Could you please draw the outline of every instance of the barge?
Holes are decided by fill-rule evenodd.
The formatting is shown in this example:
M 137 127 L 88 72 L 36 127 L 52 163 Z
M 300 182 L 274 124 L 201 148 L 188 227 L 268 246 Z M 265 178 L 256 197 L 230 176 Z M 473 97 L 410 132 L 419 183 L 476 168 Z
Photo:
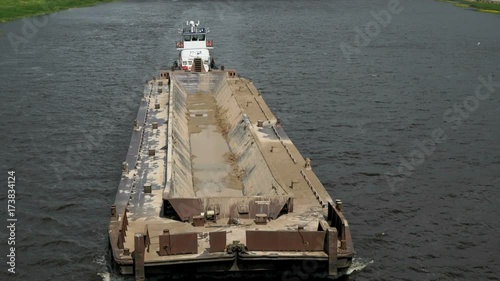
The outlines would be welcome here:
M 351 265 L 354 251 L 349 225 L 344 216 L 341 200 L 333 200 L 313 171 L 310 159 L 304 158 L 286 134 L 280 122 L 266 104 L 261 94 L 250 79 L 241 77 L 232 69 L 216 69 L 211 52 L 213 42 L 207 39 L 208 29 L 199 27 L 199 23 L 189 22 L 181 32 L 181 40 L 175 43 L 180 57 L 171 69 L 161 70 L 158 76 L 147 82 L 136 119 L 133 124 L 131 141 L 126 159 L 122 164 L 122 175 L 114 203 L 111 207 L 109 230 L 110 251 L 114 265 L 121 274 L 136 276 L 134 280 L 144 280 L 148 276 L 247 276 L 278 275 L 288 279 L 294 276 L 337 277 Z

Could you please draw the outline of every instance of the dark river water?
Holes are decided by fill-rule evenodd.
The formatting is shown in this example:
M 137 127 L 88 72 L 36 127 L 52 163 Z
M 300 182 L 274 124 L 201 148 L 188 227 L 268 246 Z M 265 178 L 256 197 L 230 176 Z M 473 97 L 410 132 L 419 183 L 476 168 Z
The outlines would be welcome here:
M 305 157 L 310 157 L 315 171 L 333 197 L 342 199 L 355 243 L 356 259 L 348 280 L 500 280 L 500 221 L 500 15 L 481 13 L 430 0 L 393 2 L 388 0 L 294 1 L 180 1 L 128 1 L 60 12 L 51 16 L 0 24 L 0 195 L 1 203 L 0 280 L 129 280 L 110 272 L 106 254 L 109 206 L 113 203 L 144 83 L 163 66 L 170 66 L 176 58 L 177 29 L 187 20 L 198 20 L 210 26 L 217 62 L 252 78 L 275 114 L 281 119 L 288 134 Z M 7 170 L 16 170 L 16 275 L 8 274 Z

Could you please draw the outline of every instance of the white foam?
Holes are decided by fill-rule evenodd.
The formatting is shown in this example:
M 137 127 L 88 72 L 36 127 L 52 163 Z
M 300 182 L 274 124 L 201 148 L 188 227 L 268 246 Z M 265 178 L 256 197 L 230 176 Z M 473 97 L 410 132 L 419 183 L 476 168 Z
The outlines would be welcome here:
M 99 275 L 102 279 L 104 281 L 111 281 L 111 274 L 108 272 L 104 272 L 102 273 L 97 273 L 97 275 Z
M 115 274 L 113 274 L 109 272 L 101 272 L 96 274 L 102 278 L 102 281 L 123 281 L 130 280 L 130 276 L 129 279 L 128 279 L 122 276 Z
M 354 258 L 352 264 L 348 269 L 346 273 L 346 275 L 349 275 L 353 273 L 353 272 L 360 271 L 366 267 L 368 265 L 373 263 L 375 261 L 371 260 L 367 260 L 362 258 Z

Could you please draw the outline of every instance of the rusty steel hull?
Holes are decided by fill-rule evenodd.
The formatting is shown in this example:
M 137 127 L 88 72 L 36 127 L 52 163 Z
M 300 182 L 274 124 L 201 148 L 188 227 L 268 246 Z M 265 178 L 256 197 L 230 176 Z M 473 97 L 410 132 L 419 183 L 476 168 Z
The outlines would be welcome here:
M 351 265 L 354 251 L 349 225 L 343 214 L 341 201 L 332 199 L 312 170 L 311 160 L 303 157 L 286 134 L 279 121 L 269 109 L 260 93 L 249 79 L 239 77 L 234 70 L 197 73 L 178 71 L 161 71 L 160 75 L 147 83 L 133 128 L 130 147 L 122 167 L 122 176 L 114 204 L 111 208 L 109 238 L 113 262 L 121 274 L 133 274 L 136 280 L 144 280 L 148 275 L 179 276 L 185 275 L 240 276 L 279 274 L 286 275 L 307 274 L 315 277 L 336 276 Z

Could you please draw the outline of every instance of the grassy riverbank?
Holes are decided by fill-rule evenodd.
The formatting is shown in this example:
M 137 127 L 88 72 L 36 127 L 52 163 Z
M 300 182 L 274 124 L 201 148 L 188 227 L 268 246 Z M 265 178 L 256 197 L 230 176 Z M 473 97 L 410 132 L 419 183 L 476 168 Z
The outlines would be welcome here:
M 71 8 L 83 7 L 112 1 L 114 0 L 0 0 L 0 22 L 5 22 L 29 16 L 47 14 Z
M 444 0 L 444 2 L 452 3 L 453 4 L 458 7 L 467 8 L 473 8 L 481 12 L 495 13 L 500 14 L 500 2 L 486 1 L 463 0 L 462 0 Z

